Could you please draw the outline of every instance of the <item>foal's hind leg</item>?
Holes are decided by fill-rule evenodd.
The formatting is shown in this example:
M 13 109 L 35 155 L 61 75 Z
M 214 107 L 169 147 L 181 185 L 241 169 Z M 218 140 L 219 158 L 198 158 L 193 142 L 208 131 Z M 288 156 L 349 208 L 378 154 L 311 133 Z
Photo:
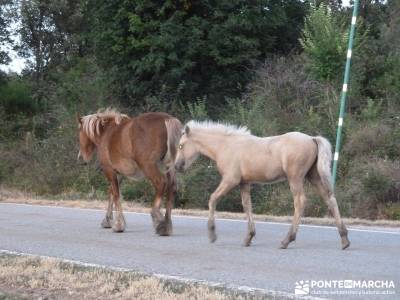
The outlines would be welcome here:
M 240 187 L 241 193 L 242 203 L 245 214 L 246 212 L 248 223 L 248 229 L 246 237 L 244 241 L 244 246 L 250 246 L 252 238 L 256 235 L 255 226 L 252 215 L 252 207 L 250 189 L 250 184 L 242 184 Z
M 314 183 L 318 189 L 319 193 L 327 205 L 331 213 L 335 220 L 336 225 L 338 229 L 339 234 L 341 238 L 341 242 L 342 248 L 343 250 L 349 247 L 350 246 L 350 242 L 348 239 L 348 231 L 341 218 L 337 203 L 337 201 L 333 193 L 330 189 L 325 187 L 321 180 L 320 182 Z
M 306 200 L 306 197 L 304 191 L 303 183 L 303 179 L 298 179 L 293 180 L 289 181 L 290 187 L 294 200 L 294 215 L 293 219 L 292 224 L 285 239 L 281 243 L 281 248 L 286 249 L 290 242 L 295 241 L 297 232 L 301 217 L 303 213 Z

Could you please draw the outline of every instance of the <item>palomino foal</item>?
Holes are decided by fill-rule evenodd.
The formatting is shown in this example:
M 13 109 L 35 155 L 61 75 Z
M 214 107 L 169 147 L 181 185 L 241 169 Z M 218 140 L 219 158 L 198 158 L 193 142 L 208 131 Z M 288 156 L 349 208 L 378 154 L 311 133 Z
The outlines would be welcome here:
M 178 141 L 181 134 L 182 125 L 179 120 L 165 113 L 145 113 L 133 118 L 111 109 L 107 109 L 97 113 L 78 118 L 80 147 L 79 154 L 87 163 L 96 151 L 97 157 L 103 171 L 110 184 L 109 192 L 110 196 L 106 215 L 101 224 L 104 228 L 111 228 L 116 232 L 123 232 L 125 228 L 125 221 L 120 200 L 118 174 L 137 179 L 146 177 L 150 180 L 156 191 L 151 214 L 154 226 L 158 235 L 170 235 L 172 231 L 171 212 L 176 191 L 176 176 L 174 168 L 174 160 L 176 155 Z M 167 195 L 165 219 L 163 219 L 160 210 L 161 202 L 165 192 Z M 113 204 L 118 216 L 113 224 Z
M 191 121 L 186 124 L 179 142 L 179 148 L 175 163 L 175 168 L 180 171 L 188 168 L 200 153 L 215 161 L 222 179 L 219 185 L 209 199 L 209 211 L 208 230 L 210 242 L 214 242 L 216 239 L 214 215 L 218 199 L 239 184 L 243 207 L 248 219 L 248 231 L 243 245 L 249 246 L 255 234 L 255 226 L 252 216 L 252 207 L 250 193 L 250 183 L 272 183 L 287 180 L 294 199 L 294 217 L 289 232 L 281 244 L 281 248 L 287 248 L 288 244 L 295 240 L 300 220 L 306 201 L 303 184 L 306 177 L 317 189 L 319 193 L 328 206 L 334 218 L 341 237 L 342 249 L 347 248 L 350 244 L 347 235 L 347 230 L 341 219 L 331 181 L 330 165 L 332 158 L 330 143 L 323 137 L 313 137 L 297 132 L 293 132 L 282 135 L 262 138 L 253 136 L 247 128 L 211 122 L 201 122 Z

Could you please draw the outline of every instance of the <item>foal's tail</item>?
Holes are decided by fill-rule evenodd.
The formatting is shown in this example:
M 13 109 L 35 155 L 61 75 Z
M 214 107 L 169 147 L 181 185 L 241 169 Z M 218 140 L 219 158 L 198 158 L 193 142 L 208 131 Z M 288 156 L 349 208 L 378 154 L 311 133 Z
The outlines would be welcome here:
M 316 142 L 318 149 L 317 167 L 318 173 L 325 188 L 327 188 L 331 193 L 333 190 L 331 171 L 331 166 L 332 158 L 331 145 L 329 141 L 321 136 L 317 136 L 312 138 Z
M 167 150 L 166 159 L 167 165 L 169 169 L 174 168 L 174 163 L 177 152 L 177 149 L 180 138 L 182 134 L 182 130 L 183 126 L 181 122 L 176 118 L 171 117 L 171 118 L 165 120 L 165 122 L 167 133 Z

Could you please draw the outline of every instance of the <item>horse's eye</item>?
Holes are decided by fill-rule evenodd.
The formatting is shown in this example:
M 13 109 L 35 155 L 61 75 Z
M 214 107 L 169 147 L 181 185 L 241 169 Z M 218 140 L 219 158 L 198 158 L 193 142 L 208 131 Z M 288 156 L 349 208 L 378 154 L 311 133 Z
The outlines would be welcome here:
M 183 144 L 179 144 L 179 146 L 178 146 L 181 151 L 183 148 Z

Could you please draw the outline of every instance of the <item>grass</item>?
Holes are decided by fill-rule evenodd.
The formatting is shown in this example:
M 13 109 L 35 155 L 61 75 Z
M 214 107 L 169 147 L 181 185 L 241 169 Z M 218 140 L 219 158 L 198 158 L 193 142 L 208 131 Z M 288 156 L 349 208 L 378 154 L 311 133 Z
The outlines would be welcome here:
M 97 200 L 75 199 L 71 200 L 55 199 L 49 199 L 41 197 L 37 197 L 30 194 L 19 191 L 8 190 L 0 188 L 0 201 L 12 203 L 28 204 L 39 205 L 56 206 L 76 208 L 97 209 L 106 210 L 107 202 L 103 200 Z M 400 227 L 400 221 L 380 219 L 376 220 L 371 220 L 356 218 L 342 218 L 346 225 L 376 226 L 395 227 Z M 265 221 L 285 223 L 290 223 L 292 220 L 292 216 L 279 216 L 260 214 L 254 214 L 254 219 L 257 221 Z M 302 217 L 302 223 L 305 224 L 324 225 L 329 226 L 335 226 L 334 218 L 328 217 L 321 218 L 315 217 Z M 204 217 L 208 217 L 208 211 L 196 209 L 181 209 L 177 208 L 173 210 L 173 215 Z M 150 208 L 136 202 L 131 202 L 123 201 L 123 207 L 124 211 L 144 213 L 150 213 Z M 216 213 L 217 218 L 234 219 L 246 219 L 245 213 L 221 212 Z M 67 194 L 65 198 L 69 196 Z
M 115 270 L 99 267 L 83 266 L 53 258 L 46 258 L 30 256 L 24 256 L 5 254 L 0 254 L 0 299 L 166 299 L 211 299 L 221 300 L 230 299 L 265 299 L 265 295 L 248 294 L 220 288 L 215 288 L 193 283 L 172 282 L 155 277 L 129 271 Z

